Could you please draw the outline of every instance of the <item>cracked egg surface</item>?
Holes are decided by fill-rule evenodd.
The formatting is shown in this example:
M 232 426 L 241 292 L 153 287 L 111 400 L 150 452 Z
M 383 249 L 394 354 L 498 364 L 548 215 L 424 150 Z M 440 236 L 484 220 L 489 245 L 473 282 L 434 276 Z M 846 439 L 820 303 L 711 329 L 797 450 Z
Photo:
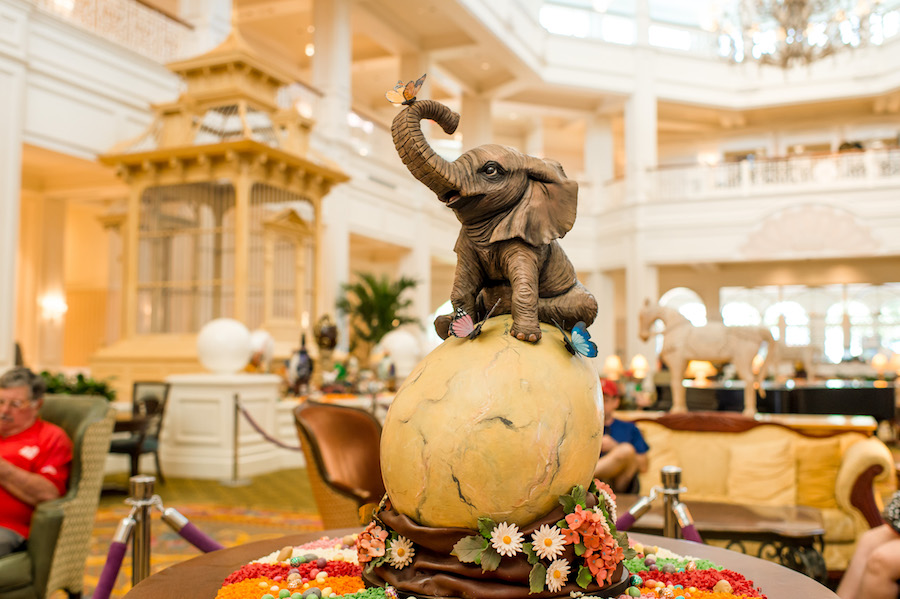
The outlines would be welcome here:
M 525 526 L 558 506 L 558 498 L 577 484 L 588 486 L 599 454 L 603 429 L 602 398 L 597 375 L 585 357 L 568 353 L 558 329 L 541 322 L 543 338 L 535 345 L 510 337 L 511 315 L 491 317 L 475 340 L 449 338 L 419 363 L 396 394 L 386 419 L 381 442 L 381 461 L 385 487 L 395 509 L 425 526 L 476 528 L 480 516 Z

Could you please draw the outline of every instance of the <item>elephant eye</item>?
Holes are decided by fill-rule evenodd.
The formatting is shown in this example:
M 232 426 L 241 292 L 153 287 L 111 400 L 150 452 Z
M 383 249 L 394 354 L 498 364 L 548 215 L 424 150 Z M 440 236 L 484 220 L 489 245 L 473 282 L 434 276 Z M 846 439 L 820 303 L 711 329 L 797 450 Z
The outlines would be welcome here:
M 491 177 L 504 174 L 504 169 L 500 165 L 495 162 L 486 162 L 481 169 L 481 172 L 486 175 Z

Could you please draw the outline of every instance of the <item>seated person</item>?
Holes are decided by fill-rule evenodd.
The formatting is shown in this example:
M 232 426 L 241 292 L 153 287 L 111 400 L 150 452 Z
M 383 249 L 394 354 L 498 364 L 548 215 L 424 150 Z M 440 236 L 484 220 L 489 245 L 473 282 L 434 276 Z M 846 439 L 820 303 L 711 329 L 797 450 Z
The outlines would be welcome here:
M 648 463 L 647 452 L 649 448 L 635 423 L 615 419 L 614 411 L 619 408 L 621 398 L 618 386 L 613 380 L 601 379 L 604 402 L 604 432 L 600 457 L 595 468 L 594 477 L 607 482 L 615 492 L 627 492 L 632 490 L 632 485 L 638 473 L 646 471 Z
M 853 556 L 836 592 L 841 599 L 876 599 L 883 598 L 896 599 L 900 590 L 898 583 L 900 576 L 900 491 L 897 491 L 885 511 L 886 524 L 867 530 L 860 539 Z
M 0 376 L 0 557 L 16 551 L 28 537 L 32 514 L 37 504 L 60 497 L 65 492 L 72 455 L 72 443 L 62 429 L 39 418 L 38 414 L 43 402 L 45 384 L 42 378 L 23 367 L 16 367 Z

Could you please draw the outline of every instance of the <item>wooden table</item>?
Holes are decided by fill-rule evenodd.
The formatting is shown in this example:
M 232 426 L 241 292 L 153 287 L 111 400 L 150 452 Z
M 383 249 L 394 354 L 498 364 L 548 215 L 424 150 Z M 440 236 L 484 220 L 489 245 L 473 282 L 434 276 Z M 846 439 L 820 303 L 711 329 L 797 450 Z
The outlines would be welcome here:
M 287 545 L 299 545 L 316 539 L 324 535 L 335 537 L 358 531 L 358 528 L 297 534 L 276 539 L 260 541 L 199 556 L 168 568 L 149 577 L 138 584 L 126 595 L 126 599 L 158 599 L 162 597 L 201 599 L 213 599 L 225 578 L 246 563 Z M 630 537 L 646 545 L 656 545 L 667 548 L 679 554 L 709 559 L 720 565 L 741 573 L 759 587 L 771 599 L 836 599 L 836 595 L 826 587 L 804 575 L 774 563 L 720 548 L 634 532 Z
M 752 541 L 759 543 L 755 557 L 775 557 L 783 565 L 803 573 L 819 581 L 826 581 L 827 571 L 822 553 L 825 529 L 821 514 L 817 509 L 805 506 L 757 506 L 685 500 L 697 530 L 704 540 L 714 539 L 727 541 L 729 549 L 739 548 L 743 553 L 748 553 L 745 542 Z M 663 531 L 664 511 L 662 498 L 658 498 L 649 510 L 633 524 L 630 530 L 655 533 Z M 620 494 L 616 497 L 619 514 L 625 513 L 638 499 L 637 495 Z

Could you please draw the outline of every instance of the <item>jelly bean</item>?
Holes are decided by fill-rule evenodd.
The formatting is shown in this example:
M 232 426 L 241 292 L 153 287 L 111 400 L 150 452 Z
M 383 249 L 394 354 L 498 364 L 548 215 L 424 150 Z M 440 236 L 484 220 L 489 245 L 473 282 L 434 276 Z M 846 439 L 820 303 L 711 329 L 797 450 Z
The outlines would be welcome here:
M 308 599 L 312 597 L 316 597 L 318 598 L 322 597 L 322 593 L 319 588 L 313 587 L 306 591 L 303 595 L 303 599 Z
M 313 553 L 307 553 L 309 554 L 304 554 L 303 556 L 307 562 L 314 561 L 318 560 L 318 555 L 317 555 Z
M 322 591 L 322 596 L 325 597 L 330 597 L 333 593 L 333 591 L 331 587 L 325 587 Z
M 290 597 L 292 599 L 302 599 L 302 594 L 298 592 L 294 592 Z
M 276 582 L 280 582 L 285 579 L 280 575 L 277 575 L 272 579 Z
M 316 560 L 316 562 L 317 568 L 321 570 L 325 568 L 327 565 L 327 560 L 321 557 Z
M 652 563 L 648 565 L 648 570 L 651 571 L 655 571 L 659 570 L 658 566 L 654 563 Z
M 266 582 L 262 581 L 258 583 L 258 586 L 261 588 L 267 588 L 268 586 L 268 584 Z
M 284 599 L 291 596 L 289 595 L 291 595 L 290 591 L 286 589 L 283 589 L 279 591 L 279 599 Z
M 300 565 L 306 563 L 307 560 L 302 556 L 297 556 L 299 557 L 292 557 L 290 560 L 290 565 L 295 567 Z
M 263 595 L 262 596 L 260 599 L 274 599 L 276 598 L 272 595 L 268 593 Z
M 633 575 L 631 580 L 631 584 L 636 587 L 640 587 L 643 583 L 643 581 L 641 577 L 637 575 Z
M 631 597 L 639 597 L 641 593 L 639 589 L 635 586 L 631 586 L 626 589 L 626 594 Z
M 343 537 L 342 542 L 345 546 L 351 546 L 355 544 L 355 540 L 353 536 L 354 535 L 347 535 Z

